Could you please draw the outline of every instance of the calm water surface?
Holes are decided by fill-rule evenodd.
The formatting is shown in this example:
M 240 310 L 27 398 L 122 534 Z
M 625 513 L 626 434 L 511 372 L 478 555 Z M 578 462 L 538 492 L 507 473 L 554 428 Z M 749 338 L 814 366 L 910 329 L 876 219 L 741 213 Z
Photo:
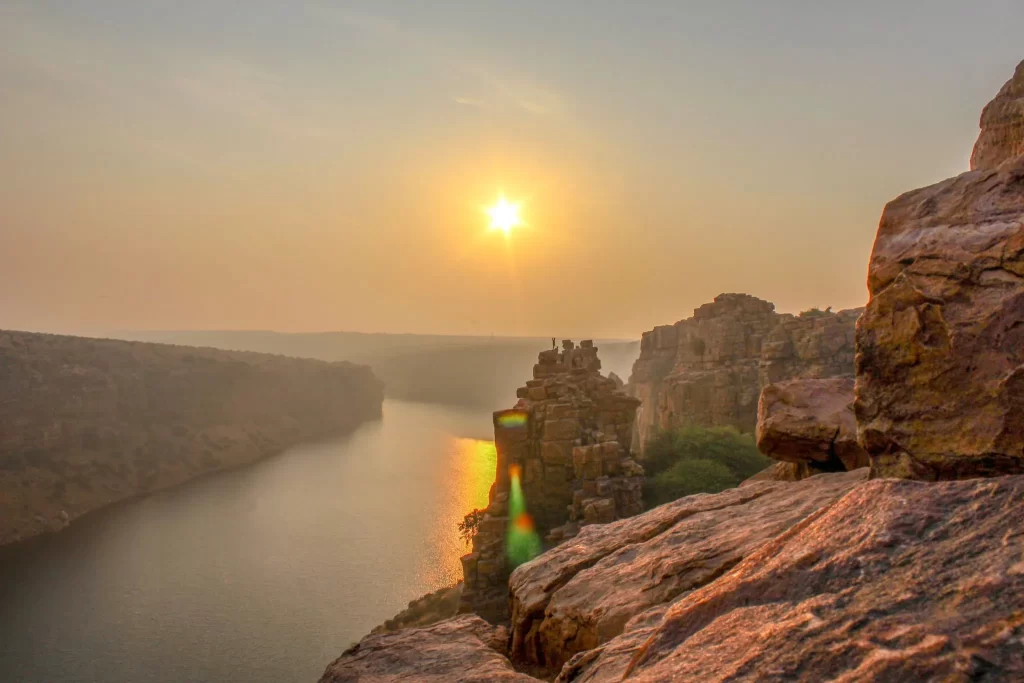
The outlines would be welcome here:
M 465 550 L 455 527 L 467 510 L 485 505 L 495 466 L 489 412 L 386 400 L 383 420 L 338 441 L 296 448 L 248 468 L 212 477 L 94 514 L 61 533 L 0 551 L 0 683 L 102 682 L 183 683 L 194 681 L 254 683 L 315 682 L 327 664 L 374 626 L 403 608 L 409 600 L 462 578 L 458 558 Z

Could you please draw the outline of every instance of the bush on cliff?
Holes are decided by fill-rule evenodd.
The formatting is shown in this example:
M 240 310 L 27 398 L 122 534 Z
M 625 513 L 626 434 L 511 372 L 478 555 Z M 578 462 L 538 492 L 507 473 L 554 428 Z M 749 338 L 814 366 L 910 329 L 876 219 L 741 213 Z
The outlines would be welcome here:
M 685 496 L 703 492 L 714 493 L 733 487 L 767 467 L 772 462 L 758 452 L 753 437 L 730 427 L 713 427 L 685 426 L 657 433 L 646 445 L 643 465 L 647 475 L 644 492 L 645 501 L 650 508 Z

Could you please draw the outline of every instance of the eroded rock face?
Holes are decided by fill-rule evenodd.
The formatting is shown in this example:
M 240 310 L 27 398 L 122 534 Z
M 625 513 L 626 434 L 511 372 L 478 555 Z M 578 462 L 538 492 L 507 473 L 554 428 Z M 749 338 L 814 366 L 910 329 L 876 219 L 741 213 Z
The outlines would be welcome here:
M 517 391 L 519 399 L 515 408 L 494 412 L 495 443 L 497 453 L 496 478 L 489 495 L 489 505 L 473 539 L 472 552 L 462 557 L 464 584 L 461 611 L 475 613 L 494 623 L 508 619 L 508 577 L 513 567 L 506 556 L 505 540 L 509 525 L 510 472 L 518 471 L 526 509 L 536 526 L 536 530 L 552 544 L 573 536 L 585 525 L 609 522 L 642 512 L 643 469 L 632 457 L 629 447 L 638 401 L 619 390 L 614 381 L 601 375 L 597 348 L 588 339 L 578 346 L 566 339 L 561 350 L 552 349 L 540 353 L 533 378 Z
M 1024 326 L 1024 156 L 994 169 L 974 171 L 897 198 L 885 208 L 872 253 L 868 281 L 871 299 L 858 326 L 856 412 L 861 441 L 871 457 L 876 476 L 937 480 L 1024 472 Z
M 860 309 L 840 312 L 814 311 L 798 316 L 777 314 L 772 303 L 744 294 L 722 294 L 694 311 L 693 317 L 669 326 L 660 326 L 642 336 L 640 356 L 634 366 L 627 391 L 641 400 L 634 448 L 639 450 L 655 431 L 690 423 L 708 426 L 731 425 L 751 433 L 756 426 L 758 397 L 764 385 L 796 377 L 853 376 L 854 325 Z
M 250 463 L 299 443 L 343 434 L 380 415 L 384 388 L 367 366 L 159 344 L 0 331 L 0 545 L 60 529 L 79 516 L 117 501 L 182 483 L 200 475 Z
M 628 625 L 621 636 L 572 660 L 561 672 L 558 681 L 720 681 L 792 680 L 796 681 L 1019 680 L 1024 676 L 1024 540 L 1018 523 L 1024 499 L 1024 476 L 934 484 L 891 480 L 865 482 L 837 502 L 760 547 L 728 573 L 663 610 Z
M 981 132 L 971 157 L 971 170 L 993 169 L 1006 161 L 1024 153 L 1024 62 L 1020 62 L 1013 77 L 1006 83 L 992 102 L 987 105 L 983 111 L 980 122 Z
M 806 465 L 811 472 L 846 471 L 869 466 L 869 458 L 857 441 L 857 427 L 853 409 L 854 395 L 854 380 L 850 378 L 829 378 L 825 379 L 799 379 L 767 385 L 762 392 L 759 404 L 759 416 L 756 434 L 758 448 L 765 455 L 780 461 Z
M 495 681 L 506 683 L 536 683 L 539 679 L 516 672 L 503 654 L 505 643 L 505 628 L 491 626 L 477 616 L 464 615 L 424 628 L 411 628 L 392 633 L 367 636 L 327 667 L 319 683 L 389 683 L 402 680 L 430 683 L 488 683 Z
M 605 643 L 622 633 L 628 622 L 653 609 L 662 608 L 692 591 L 717 579 L 757 548 L 843 495 L 866 477 L 866 470 L 854 473 L 823 475 L 799 483 L 759 482 L 717 494 L 691 496 L 617 523 L 586 528 L 576 537 L 513 571 L 509 584 L 512 601 L 512 659 L 556 671 L 575 654 Z

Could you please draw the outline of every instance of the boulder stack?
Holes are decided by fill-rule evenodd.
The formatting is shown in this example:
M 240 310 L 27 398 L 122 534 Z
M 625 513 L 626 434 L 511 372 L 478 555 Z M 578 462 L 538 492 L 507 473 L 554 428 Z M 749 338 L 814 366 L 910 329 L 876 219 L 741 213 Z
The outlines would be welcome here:
M 493 413 L 498 468 L 488 507 L 473 541 L 472 552 L 462 558 L 465 585 L 460 610 L 472 611 L 495 623 L 508 618 L 508 576 L 513 568 L 507 558 L 505 544 L 509 523 L 509 503 L 513 473 L 518 476 L 526 508 L 538 533 L 552 545 L 569 538 L 588 524 L 611 522 L 643 511 L 642 495 L 643 470 L 631 456 L 629 446 L 638 401 L 621 392 L 614 381 L 601 375 L 597 349 L 589 339 L 578 346 L 566 339 L 561 350 L 542 351 L 533 372 L 534 378 L 516 392 L 519 399 L 514 408 Z

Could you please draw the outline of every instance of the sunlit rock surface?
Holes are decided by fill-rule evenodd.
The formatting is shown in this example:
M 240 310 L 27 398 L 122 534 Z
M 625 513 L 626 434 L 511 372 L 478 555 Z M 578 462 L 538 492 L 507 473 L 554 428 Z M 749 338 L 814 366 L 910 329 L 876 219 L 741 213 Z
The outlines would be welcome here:
M 934 484 L 880 479 L 861 484 L 836 503 L 789 529 L 747 556 L 732 571 L 675 603 L 627 625 L 624 634 L 574 659 L 561 671 L 558 681 L 797 681 L 1007 681 L 1024 679 L 1024 536 L 1018 523 L 1024 500 L 1024 476 Z
M 885 207 L 872 253 L 868 281 L 871 298 L 858 326 L 856 411 L 861 441 L 871 457 L 875 475 L 935 480 L 1024 472 L 1024 303 L 1024 156 L 1017 156 L 992 169 L 983 163 L 980 169 L 901 196 Z M 996 101 L 1019 91 L 1021 71 Z M 999 111 L 1020 116 L 1020 110 L 1008 105 Z
M 503 654 L 506 633 L 503 627 L 494 627 L 476 616 L 464 615 L 424 628 L 412 628 L 390 633 L 367 636 L 327 667 L 319 683 L 390 683 L 397 681 L 432 683 L 526 683 L 540 680 L 527 675 L 516 672 Z
M 845 471 L 869 466 L 869 458 L 857 441 L 857 427 L 853 409 L 854 395 L 854 380 L 850 378 L 828 378 L 824 379 L 798 379 L 767 385 L 762 392 L 759 404 L 759 416 L 756 434 L 758 448 L 764 454 L 777 460 L 805 466 L 807 473 Z
M 0 331 L 0 544 L 59 529 L 81 515 L 114 502 L 181 483 L 200 475 L 249 463 L 305 441 L 342 434 L 381 414 L 382 386 L 368 368 L 347 363 L 330 363 L 259 354 L 143 343 Z
M 576 653 L 599 646 L 620 634 L 628 622 L 651 609 L 666 605 L 720 577 L 758 547 L 843 495 L 867 476 L 866 470 L 853 473 L 822 475 L 797 483 L 761 482 L 715 494 L 691 496 L 617 523 L 585 528 L 578 536 L 514 571 L 510 580 L 512 606 L 512 659 L 556 671 Z
M 994 100 L 987 105 L 983 111 L 980 122 L 981 132 L 974 148 L 971 159 L 971 170 L 993 169 L 1006 161 L 1024 153 L 1024 62 L 1020 62 L 1013 76 L 1003 87 Z
M 640 356 L 634 365 L 627 390 L 643 402 L 638 413 L 635 448 L 639 450 L 656 431 L 690 423 L 707 426 L 730 425 L 751 433 L 756 426 L 758 399 L 762 388 L 771 383 L 798 377 L 854 376 L 854 325 L 860 309 L 837 312 L 811 311 L 799 316 L 776 313 L 772 303 L 744 294 L 723 294 L 695 310 L 693 317 L 643 334 Z

